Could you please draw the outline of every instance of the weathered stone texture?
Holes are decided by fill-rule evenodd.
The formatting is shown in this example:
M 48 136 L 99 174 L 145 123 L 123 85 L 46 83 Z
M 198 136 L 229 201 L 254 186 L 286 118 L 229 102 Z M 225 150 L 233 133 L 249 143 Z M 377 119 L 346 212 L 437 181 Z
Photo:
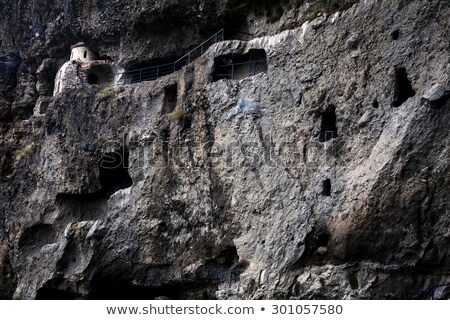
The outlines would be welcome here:
M 180 71 L 155 81 L 116 87 L 80 85 L 52 98 L 39 98 L 33 116 L 24 121 L 12 122 L 0 145 L 10 156 L 0 158 L 2 176 L 0 198 L 0 286 L 5 298 L 27 299 L 42 298 L 223 298 L 348 299 L 359 298 L 449 298 L 449 290 L 439 285 L 448 284 L 450 273 L 449 165 L 450 143 L 450 99 L 449 29 L 450 9 L 447 1 L 362 1 L 348 9 L 296 25 L 288 30 L 247 41 L 230 40 L 213 45 L 203 56 Z M 213 80 L 216 57 L 245 55 L 252 49 L 264 49 L 267 55 L 267 71 L 241 80 Z M 126 54 L 137 56 L 152 47 L 135 46 L 115 56 L 116 45 L 99 44 L 118 66 L 125 66 Z M 112 40 L 122 31 L 114 20 L 98 33 Z M 159 16 L 153 10 L 140 17 L 157 25 Z M 243 112 L 242 100 L 251 105 L 257 112 Z M 132 0 L 124 15 L 139 11 Z M 50 68 L 44 60 L 34 63 L 41 70 Z M 39 94 L 49 91 L 43 84 L 36 89 Z M 200 40 L 194 35 L 186 40 L 193 44 Z M 7 70 L 17 70 L 16 64 L 7 63 Z M 164 53 L 172 51 L 168 40 Z M 38 70 L 38 83 L 45 83 Z M 227 277 L 232 270 L 230 286 Z

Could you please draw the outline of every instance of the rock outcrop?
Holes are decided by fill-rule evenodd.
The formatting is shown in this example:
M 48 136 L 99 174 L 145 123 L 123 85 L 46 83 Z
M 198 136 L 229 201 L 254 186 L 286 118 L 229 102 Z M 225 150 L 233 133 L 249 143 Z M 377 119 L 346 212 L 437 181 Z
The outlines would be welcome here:
M 449 8 L 447 0 L 380 1 L 366 0 L 320 13 L 313 20 L 307 4 L 285 10 L 280 17 L 258 17 L 253 3 L 240 10 L 235 1 L 199 1 L 199 7 L 185 8 L 176 1 L 160 1 L 152 7 L 140 6 L 140 1 L 79 1 L 58 2 L 54 9 L 41 13 L 43 24 L 41 30 L 28 10 L 21 19 L 31 19 L 35 29 L 19 30 L 16 44 L 7 36 L 12 24 L 3 27 L 0 57 L 1 184 L 0 201 L 0 298 L 31 299 L 123 299 L 180 299 L 277 298 L 290 299 L 404 299 L 449 298 L 450 257 L 449 178 L 450 119 Z M 178 71 L 157 80 L 120 86 L 84 84 L 51 97 L 53 76 L 67 59 L 68 47 L 81 39 L 116 66 L 125 68 L 174 57 L 200 42 L 203 35 L 245 18 L 246 31 L 260 30 L 252 40 L 229 39 L 211 46 L 201 57 Z M 240 69 L 240 80 L 217 79 L 218 62 L 251 55 L 254 50 L 265 51 L 267 70 Z M 2 10 L 17 10 L 10 1 Z

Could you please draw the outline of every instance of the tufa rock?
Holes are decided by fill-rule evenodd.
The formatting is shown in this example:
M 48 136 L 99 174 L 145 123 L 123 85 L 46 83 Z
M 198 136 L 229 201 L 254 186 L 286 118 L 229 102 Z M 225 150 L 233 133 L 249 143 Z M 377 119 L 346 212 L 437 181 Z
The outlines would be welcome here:
M 446 86 L 442 84 L 438 83 L 433 85 L 430 89 L 425 92 L 422 97 L 422 101 L 429 104 L 431 107 L 436 108 L 442 107 L 449 98 L 450 96 L 450 91 L 447 86 Z

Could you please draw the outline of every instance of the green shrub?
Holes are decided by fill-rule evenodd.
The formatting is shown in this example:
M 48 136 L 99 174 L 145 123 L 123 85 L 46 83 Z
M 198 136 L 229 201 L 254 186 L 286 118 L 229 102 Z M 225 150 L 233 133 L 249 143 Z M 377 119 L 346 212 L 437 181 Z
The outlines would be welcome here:
M 112 85 L 111 85 L 104 88 L 97 93 L 96 98 L 98 101 L 102 101 L 106 100 L 112 96 L 115 95 L 116 91 L 116 88 Z

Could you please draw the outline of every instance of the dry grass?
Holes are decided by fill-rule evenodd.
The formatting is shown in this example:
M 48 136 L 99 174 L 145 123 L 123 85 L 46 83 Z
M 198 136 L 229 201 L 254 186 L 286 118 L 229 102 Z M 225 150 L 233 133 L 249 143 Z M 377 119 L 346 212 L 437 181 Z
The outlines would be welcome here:
M 116 91 L 116 89 L 115 87 L 111 85 L 104 88 L 97 93 L 96 98 L 99 101 L 103 101 L 108 99 L 114 95 L 115 95 Z
M 34 143 L 29 143 L 22 148 L 16 151 L 14 157 L 13 163 L 13 167 L 14 167 L 19 163 L 21 159 L 27 155 L 33 148 L 34 147 Z
M 173 120 L 173 121 L 182 119 L 183 118 L 185 114 L 183 110 L 184 109 L 177 109 L 172 112 L 168 114 L 169 119 Z

